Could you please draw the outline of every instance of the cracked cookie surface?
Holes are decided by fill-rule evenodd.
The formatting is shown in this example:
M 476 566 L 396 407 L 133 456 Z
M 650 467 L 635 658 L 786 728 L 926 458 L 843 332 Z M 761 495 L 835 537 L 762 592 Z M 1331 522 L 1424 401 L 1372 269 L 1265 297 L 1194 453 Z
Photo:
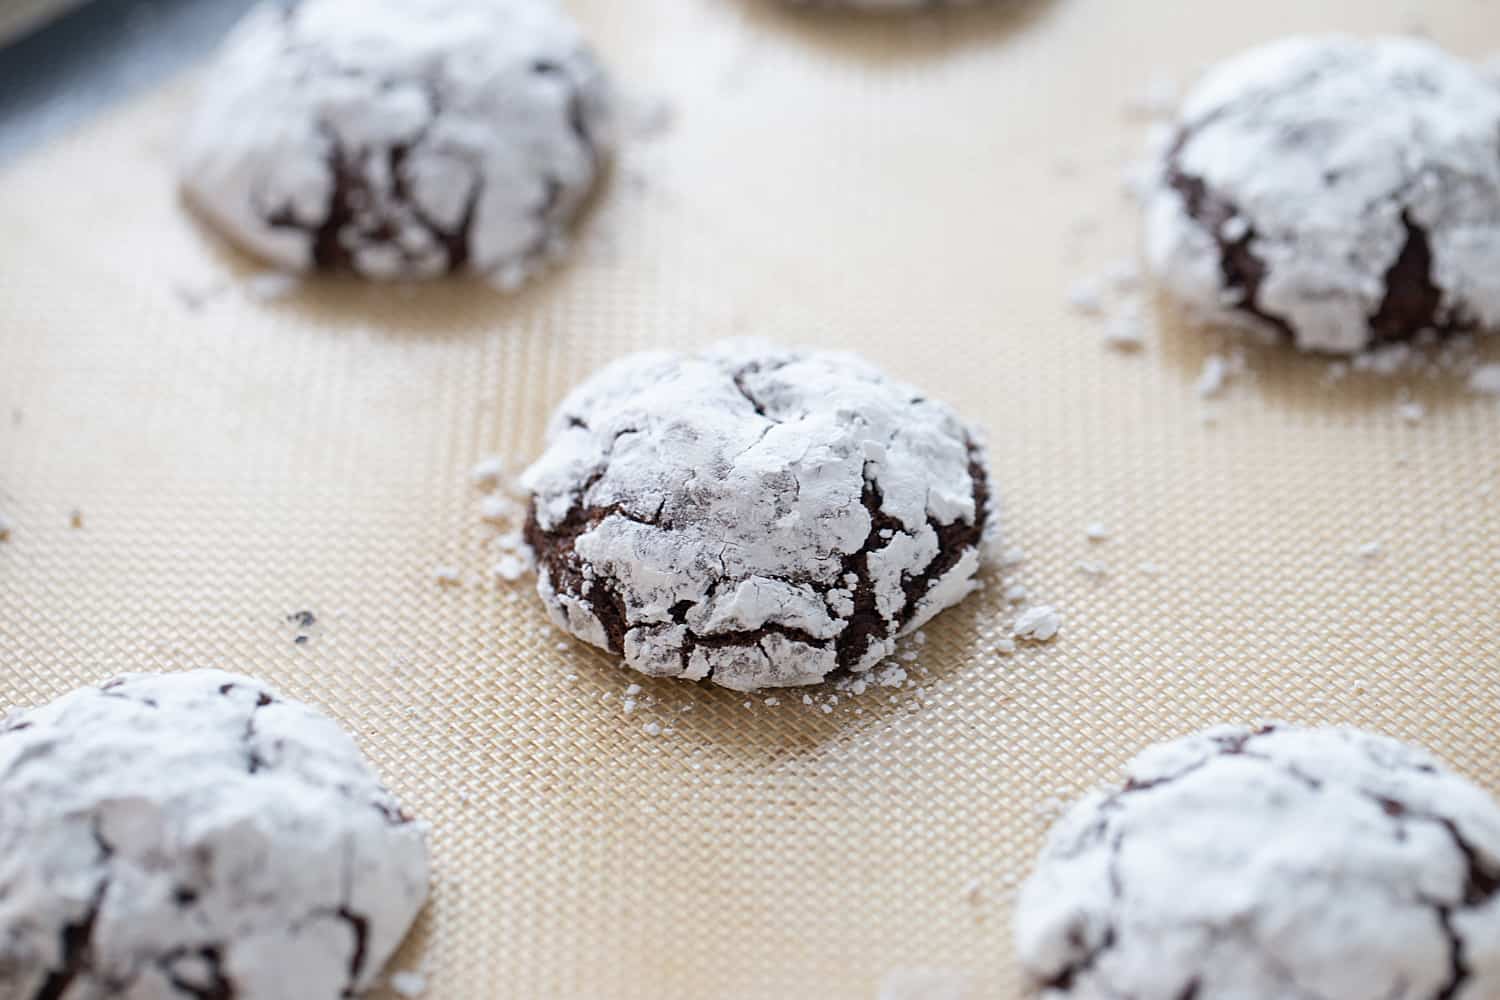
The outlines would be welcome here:
M 573 22 L 550 0 L 304 0 L 291 6 L 264 2 L 235 29 L 207 78 L 186 140 L 179 173 L 187 200 L 234 242 L 283 269 L 351 271 L 373 279 L 422 278 L 469 270 L 512 288 L 559 251 L 567 227 L 593 188 L 612 149 L 610 87 Z
M 1034 874 L 1021 891 L 1014 922 L 1018 955 L 1046 998 L 1131 998 L 1141 1000 L 1485 1000 L 1500 995 L 1500 804 L 1420 749 L 1354 729 L 1301 729 L 1271 726 L 1256 730 L 1225 726 L 1149 748 L 1129 764 L 1125 786 L 1085 797 L 1054 827 Z
M 427 857 L 422 827 L 407 817 L 336 723 L 310 707 L 281 697 L 251 678 L 209 670 L 167 675 L 128 675 L 0 720 L 0 996 L 17 1000 L 338 1000 L 369 987 L 410 926 L 427 895 Z
M 995 520 L 987 462 L 978 434 L 950 410 L 850 354 L 779 349 L 760 342 L 730 341 L 694 355 L 646 352 L 611 364 L 570 393 L 551 420 L 548 448 L 523 479 L 533 498 L 525 534 L 537 558 L 540 594 L 556 624 L 650 675 L 704 679 L 739 690 L 816 683 L 835 670 L 866 671 L 894 649 L 895 640 L 969 594 Z
M 1500 90 L 1473 66 L 1424 41 L 1388 38 L 1364 41 L 1341 37 L 1300 37 L 1252 50 L 1211 71 L 1188 98 L 1147 200 L 1147 257 L 1161 282 L 1202 319 L 1286 338 L 1303 350 L 1344 355 L 1434 330 L 1438 335 L 1500 329 Z

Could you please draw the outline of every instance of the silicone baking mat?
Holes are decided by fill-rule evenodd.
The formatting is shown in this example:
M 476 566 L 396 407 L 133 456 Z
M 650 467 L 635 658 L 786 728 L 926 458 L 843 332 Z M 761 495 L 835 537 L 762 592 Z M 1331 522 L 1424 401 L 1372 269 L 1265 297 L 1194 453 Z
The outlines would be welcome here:
M 1424 31 L 1471 57 L 1500 47 L 1500 6 L 1470 0 L 1208 3 L 1047 0 L 909 17 L 794 13 L 762 0 L 579 0 L 572 4 L 631 97 L 627 150 L 566 264 L 510 299 L 476 283 L 383 288 L 319 281 L 279 298 L 180 210 L 171 181 L 172 146 L 194 82 L 184 78 L 0 174 L 0 509 L 15 525 L 0 549 L 0 704 L 36 702 L 119 671 L 216 665 L 256 673 L 342 719 L 411 808 L 432 824 L 434 898 L 394 968 L 421 970 L 431 998 L 753 998 L 1018 995 L 1008 905 L 1060 801 L 1108 778 L 1142 744 L 1216 722 L 1268 718 L 1361 724 L 1426 744 L 1500 793 L 1500 591 L 1500 404 L 1444 379 L 1351 377 L 1330 387 L 1324 363 L 1261 351 L 1215 401 L 1194 388 L 1214 341 L 1150 303 L 1148 345 L 1134 357 L 1104 348 L 1100 322 L 1068 308 L 1070 286 L 1131 256 L 1139 235 L 1121 175 L 1141 147 L 1144 123 L 1126 99 L 1257 41 L 1300 30 Z M 988 426 L 1008 539 L 1026 558 L 1006 575 L 1064 613 L 1060 637 L 1005 658 L 994 651 L 1013 618 L 1000 580 L 926 629 L 905 685 L 804 705 L 637 677 L 550 629 L 527 585 L 496 583 L 468 469 L 493 452 L 520 464 L 540 450 L 545 416 L 569 386 L 606 361 L 641 347 L 691 347 L 731 333 L 858 350 Z M 1402 387 L 1427 410 L 1415 424 L 1397 412 Z M 651 703 L 624 714 L 624 687 L 639 682 Z M 459 568 L 461 585 L 439 585 L 439 565 Z

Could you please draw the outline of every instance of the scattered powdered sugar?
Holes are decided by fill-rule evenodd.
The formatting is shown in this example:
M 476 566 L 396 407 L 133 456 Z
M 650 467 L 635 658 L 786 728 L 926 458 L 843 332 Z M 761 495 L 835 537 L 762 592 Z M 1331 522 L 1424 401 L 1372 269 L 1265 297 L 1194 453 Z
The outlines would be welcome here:
M 1170 77 L 1159 74 L 1149 79 L 1146 84 L 1129 97 L 1126 106 L 1127 112 L 1133 116 L 1149 118 L 1169 118 L 1175 113 L 1181 96 L 1181 89 L 1178 83 Z
M 1195 387 L 1197 394 L 1203 398 L 1216 398 L 1223 392 L 1231 376 L 1231 367 L 1228 359 L 1218 354 L 1211 354 L 1205 360 Z
M 1091 577 L 1098 578 L 1102 578 L 1108 574 L 1108 569 L 1106 565 L 1100 562 L 1093 560 L 1084 560 L 1076 563 L 1076 568 L 1081 572 Z
M 441 586 L 457 586 L 462 582 L 461 569 L 450 565 L 439 565 L 432 568 L 432 576 Z
M 262 302 L 276 301 L 290 296 L 301 288 L 301 280 L 295 275 L 282 272 L 268 271 L 251 275 L 245 282 L 245 292 L 254 300 Z
M 1059 632 L 1062 622 L 1060 614 L 1050 605 L 1040 605 L 1027 610 L 1020 615 L 1013 628 L 1013 634 L 1017 639 L 1036 642 L 1047 642 L 1054 638 Z
M 1140 573 L 1149 577 L 1156 577 L 1164 574 L 1164 569 L 1160 565 L 1150 562 L 1142 562 L 1137 568 Z
M 1028 594 L 1028 590 L 1026 586 L 1022 584 L 1012 584 L 1005 590 L 1004 597 L 1009 603 L 1018 604 L 1024 601 Z
M 1470 391 L 1481 394 L 1500 396 L 1500 363 L 1487 363 L 1476 367 L 1470 372 L 1468 380 L 1468 387 Z
M 1144 347 L 1147 327 L 1144 317 L 1141 304 L 1135 301 L 1128 301 L 1121 304 L 1107 320 L 1104 331 L 1104 341 L 1107 346 L 1116 350 L 1127 352 L 1137 351 Z
M 1397 403 L 1397 413 L 1405 423 L 1414 425 L 1420 423 L 1426 413 L 1426 407 L 1420 402 L 1408 400 L 1404 400 Z
M 1077 278 L 1066 294 L 1067 304 L 1075 311 L 1088 317 L 1104 317 L 1103 339 L 1107 346 L 1124 351 L 1135 351 L 1144 346 L 1147 326 L 1142 299 L 1133 293 L 1140 283 L 1140 268 L 1133 261 L 1126 260 L 1115 263 L 1100 273 Z
M 1356 551 L 1358 556 L 1363 559 L 1369 560 L 1377 558 L 1383 554 L 1383 547 L 1381 543 L 1377 541 L 1372 541 L 1359 546 Z
M 1001 655 L 1009 656 L 1015 652 L 1017 648 L 1017 644 L 1013 639 L 1007 638 L 1001 638 L 995 641 L 995 651 Z
M 0 514 L 0 542 L 7 541 L 10 537 L 13 527 L 13 522 L 3 514 Z
M 507 583 L 514 583 L 519 581 L 534 570 L 534 561 L 519 553 L 508 553 L 501 556 L 499 560 L 493 565 L 492 572 L 495 577 Z
M 517 522 L 524 514 L 524 507 L 515 499 L 503 493 L 495 493 L 484 496 L 480 502 L 479 510 L 481 519 L 494 524 L 507 524 Z
M 493 488 L 499 484 L 506 473 L 507 461 L 504 456 L 496 455 L 491 455 L 480 460 L 472 467 L 469 474 L 471 482 L 475 485 L 483 489 Z
M 652 721 L 644 724 L 642 728 L 644 733 L 648 736 L 654 737 L 662 734 L 663 730 L 659 723 Z
M 1104 311 L 1105 301 L 1105 291 L 1103 281 L 1095 276 L 1076 280 L 1067 293 L 1067 304 L 1075 310 L 1086 315 L 1099 315 Z
M 422 973 L 413 971 L 400 971 L 391 975 L 389 979 L 390 988 L 399 996 L 407 1000 L 413 1000 L 423 994 L 427 987 L 427 979 Z
M 1107 540 L 1110 534 L 1106 525 L 1101 522 L 1092 522 L 1085 528 L 1085 534 L 1089 541 L 1094 542 L 1101 542 Z
M 535 557 L 524 537 L 522 529 L 527 513 L 526 495 L 517 478 L 508 473 L 509 463 L 504 456 L 492 455 L 477 462 L 469 471 L 469 479 L 482 493 L 477 505 L 479 519 L 487 525 L 501 530 L 487 541 L 493 559 L 491 573 L 497 580 L 506 583 L 516 583 L 533 573 L 536 567 Z

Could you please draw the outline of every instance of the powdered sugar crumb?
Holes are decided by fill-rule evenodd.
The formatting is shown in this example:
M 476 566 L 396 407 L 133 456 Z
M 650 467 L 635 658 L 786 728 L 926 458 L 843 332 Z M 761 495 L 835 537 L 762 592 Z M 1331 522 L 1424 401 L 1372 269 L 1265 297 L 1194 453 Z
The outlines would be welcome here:
M 493 488 L 499 483 L 506 473 L 507 461 L 504 456 L 492 455 L 482 459 L 473 466 L 470 471 L 470 479 L 477 486 L 484 488 Z
M 1054 638 L 1059 632 L 1062 622 L 1060 614 L 1050 605 L 1040 605 L 1023 612 L 1014 625 L 1013 634 L 1017 639 L 1036 642 L 1047 642 Z
M 300 287 L 302 283 L 297 276 L 283 272 L 269 271 L 251 275 L 245 282 L 245 290 L 252 299 L 262 302 L 276 301 L 294 294 Z
M 426 977 L 422 973 L 411 971 L 400 971 L 391 975 L 389 981 L 390 988 L 400 997 L 410 1000 L 419 997 L 426 991 L 427 985 Z
M 1102 281 L 1096 277 L 1080 278 L 1071 285 L 1066 296 L 1068 305 L 1076 311 L 1086 315 L 1100 315 L 1104 309 L 1104 290 Z
M 1500 363 L 1486 363 L 1476 367 L 1469 373 L 1468 384 L 1469 390 L 1479 394 L 1500 396 Z

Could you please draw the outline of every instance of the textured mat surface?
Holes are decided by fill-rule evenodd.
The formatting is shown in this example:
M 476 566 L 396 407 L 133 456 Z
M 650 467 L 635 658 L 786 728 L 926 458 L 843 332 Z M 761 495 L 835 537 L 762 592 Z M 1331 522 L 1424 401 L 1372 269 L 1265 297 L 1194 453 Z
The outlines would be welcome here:
M 255 672 L 343 719 L 410 806 L 434 825 L 435 897 L 397 966 L 425 971 L 431 998 L 872 998 L 882 982 L 967 981 L 973 998 L 1016 995 L 1007 909 L 1059 800 L 1109 778 L 1141 744 L 1215 721 L 1355 722 L 1424 743 L 1500 793 L 1500 587 L 1500 403 L 1431 379 L 1323 381 L 1326 365 L 1258 352 L 1221 400 L 1204 403 L 1194 386 L 1213 341 L 1152 308 L 1147 349 L 1132 357 L 1103 348 L 1100 324 L 1065 305 L 1072 282 L 1131 254 L 1138 232 L 1120 180 L 1144 133 L 1124 103 L 1159 73 L 1177 80 L 1249 43 L 1299 29 L 1424 30 L 1468 55 L 1500 47 L 1500 7 L 1464 0 L 1225 4 L 1053 0 L 909 19 L 796 15 L 756 0 L 577 0 L 573 6 L 634 98 L 632 142 L 568 264 L 510 300 L 478 285 L 372 289 L 331 281 L 271 301 L 252 293 L 254 269 L 184 218 L 171 188 L 171 151 L 193 81 L 183 80 L 0 173 L 0 510 L 15 526 L 0 548 L 0 705 L 35 702 L 118 671 L 214 665 Z M 1005 658 L 993 652 L 1013 617 L 998 582 L 927 629 L 906 686 L 808 706 L 783 692 L 779 705 L 685 684 L 642 682 L 651 703 L 624 715 L 621 694 L 636 678 L 551 630 L 527 588 L 495 583 L 467 469 L 484 454 L 535 455 L 548 411 L 572 383 L 622 352 L 748 333 L 859 350 L 988 426 L 1009 537 L 1027 556 L 1009 575 L 1066 615 L 1058 640 Z M 1400 385 L 1427 408 L 1414 425 L 1395 409 Z M 287 615 L 305 609 L 318 617 L 303 644 Z M 461 586 L 439 587 L 433 567 L 461 568 Z M 1098 520 L 1111 537 L 1091 544 L 1084 528 Z

